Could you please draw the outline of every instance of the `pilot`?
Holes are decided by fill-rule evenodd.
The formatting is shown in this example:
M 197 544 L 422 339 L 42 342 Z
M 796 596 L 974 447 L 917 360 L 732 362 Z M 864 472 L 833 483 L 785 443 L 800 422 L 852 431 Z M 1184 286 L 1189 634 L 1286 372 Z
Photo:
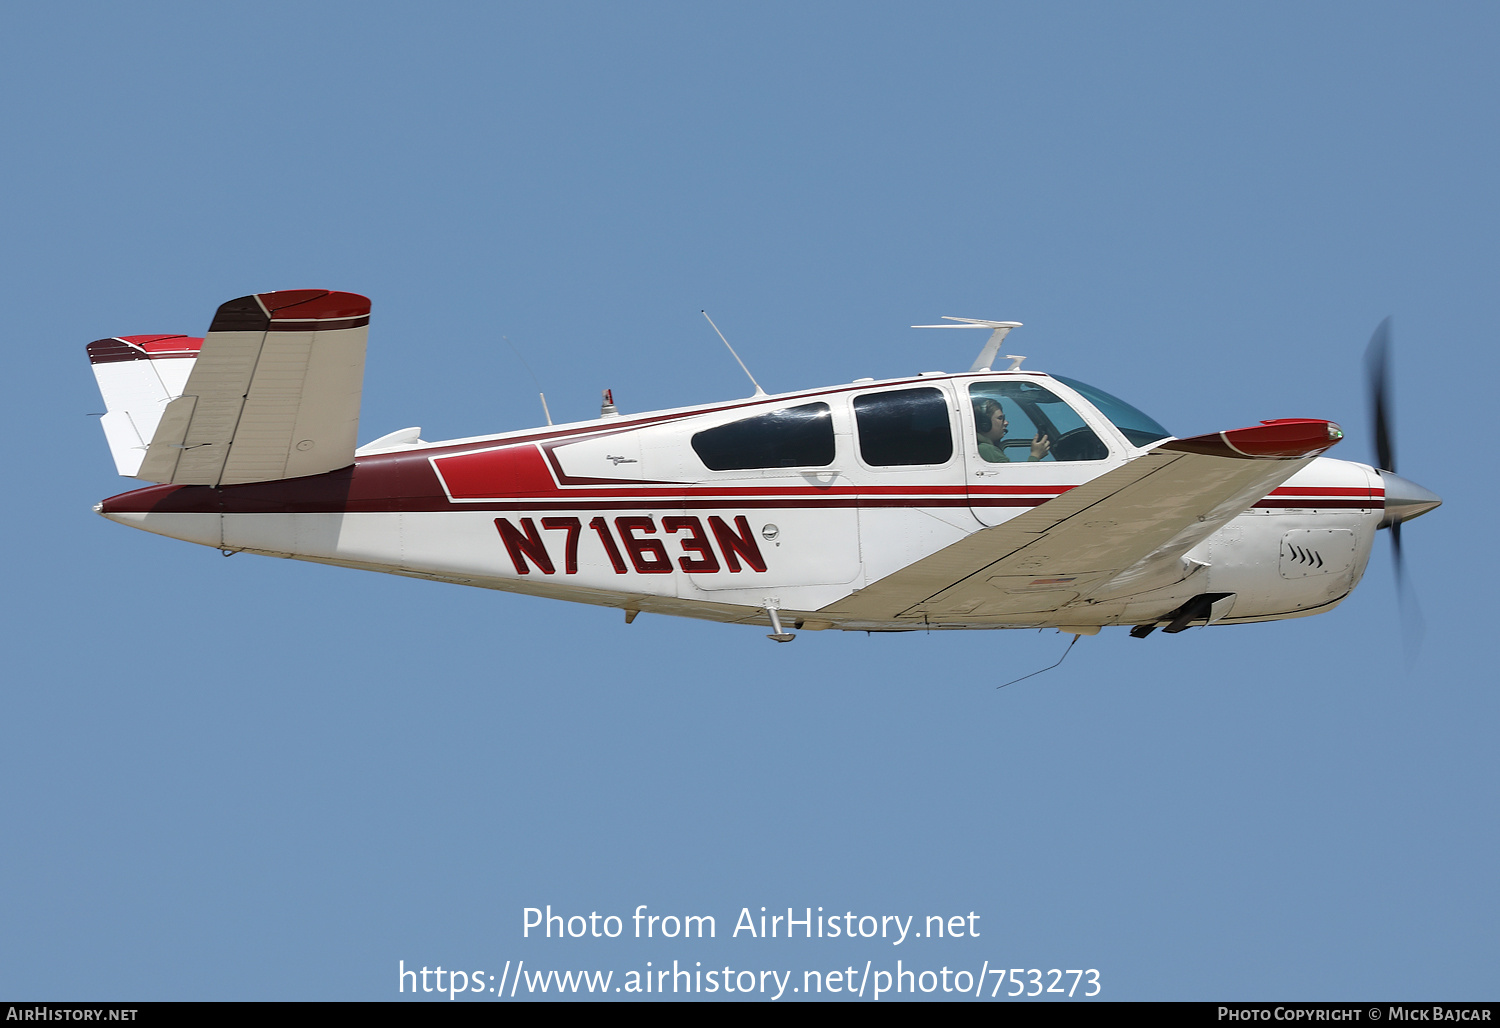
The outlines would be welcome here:
M 983 397 L 973 401 L 978 439 L 978 451 L 981 458 L 990 463 L 1011 462 L 1001 443 L 1009 426 L 1000 402 L 992 397 Z M 1050 440 L 1040 431 L 1031 442 L 1028 460 L 1034 462 L 1043 459 L 1050 450 Z

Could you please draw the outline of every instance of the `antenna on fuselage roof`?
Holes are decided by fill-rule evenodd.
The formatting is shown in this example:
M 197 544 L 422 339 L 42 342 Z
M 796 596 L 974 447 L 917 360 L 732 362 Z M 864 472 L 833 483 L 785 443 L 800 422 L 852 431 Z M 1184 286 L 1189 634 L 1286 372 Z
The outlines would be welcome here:
M 993 329 L 992 333 L 969 370 L 971 372 L 990 372 L 1002 342 L 1011 329 L 1022 327 L 1022 323 L 993 321 L 942 316 L 943 320 L 956 323 L 940 325 L 913 325 L 912 328 L 959 329 Z M 1025 356 L 1005 355 L 1013 364 L 1007 370 L 1013 371 L 1019 368 Z
M 511 348 L 539 389 L 539 395 L 544 411 L 544 415 L 549 426 L 554 425 L 544 394 L 541 390 L 540 383 L 518 350 L 508 338 L 508 336 L 501 336 Z
M 719 336 L 721 340 L 755 387 L 755 391 L 752 398 L 759 397 L 767 395 L 758 383 L 730 344 L 704 309 L 700 311 Z

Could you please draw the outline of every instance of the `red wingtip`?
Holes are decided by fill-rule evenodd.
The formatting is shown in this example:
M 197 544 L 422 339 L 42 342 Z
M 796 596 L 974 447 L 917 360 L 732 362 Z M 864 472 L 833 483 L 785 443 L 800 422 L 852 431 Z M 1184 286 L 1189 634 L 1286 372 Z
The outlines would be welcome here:
M 202 338 L 177 335 L 158 334 L 124 337 L 113 337 L 94 341 L 88 344 L 87 350 L 92 365 L 125 361 L 194 356 L 201 350 Z
M 316 289 L 276 291 L 242 297 L 226 302 L 219 307 L 210 326 L 210 332 L 257 331 L 314 331 L 361 327 L 367 324 L 371 307 L 369 299 L 357 294 Z
M 1163 449 L 1179 450 L 1228 457 L 1274 459 L 1298 459 L 1318 455 L 1336 444 L 1344 437 L 1341 428 L 1334 422 L 1318 419 L 1274 419 L 1254 426 L 1172 441 L 1162 445 Z
M 125 341 L 136 345 L 153 357 L 168 356 L 186 356 L 201 350 L 203 339 L 199 337 L 191 337 L 184 335 L 156 335 L 146 336 L 119 337 Z
M 353 293 L 322 290 L 284 290 L 257 295 L 270 313 L 273 320 L 336 319 L 369 316 L 371 309 L 371 302 L 367 297 Z

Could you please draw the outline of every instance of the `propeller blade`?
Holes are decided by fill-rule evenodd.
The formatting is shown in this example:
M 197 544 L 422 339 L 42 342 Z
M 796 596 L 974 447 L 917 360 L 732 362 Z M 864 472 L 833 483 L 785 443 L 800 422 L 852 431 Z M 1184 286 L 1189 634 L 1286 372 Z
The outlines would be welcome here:
M 1401 524 L 1398 520 L 1390 526 L 1389 531 L 1392 544 L 1392 554 L 1398 591 L 1404 591 L 1406 587 L 1405 578 L 1404 560 L 1401 545 Z
M 1408 665 L 1412 665 L 1420 653 L 1425 635 L 1425 620 L 1414 589 L 1406 575 L 1401 540 L 1401 525 L 1399 521 L 1390 527 L 1399 612 L 1403 647 Z
M 1391 317 L 1385 317 L 1376 328 L 1367 347 L 1365 357 L 1370 412 L 1375 434 L 1376 463 L 1379 469 L 1392 475 L 1386 479 L 1387 495 L 1387 520 L 1382 524 L 1390 530 L 1395 578 L 1403 641 L 1408 663 L 1414 661 L 1420 650 L 1425 632 L 1425 620 L 1406 572 L 1401 540 L 1402 521 L 1431 509 L 1440 502 L 1436 496 L 1394 475 L 1396 469 L 1394 411 L 1390 366 L 1391 356 Z
M 1369 402 L 1372 420 L 1374 424 L 1377 465 L 1379 469 L 1395 472 L 1394 429 L 1389 370 L 1390 331 L 1391 317 L 1386 317 L 1377 327 L 1367 347 L 1365 359 L 1369 390 Z

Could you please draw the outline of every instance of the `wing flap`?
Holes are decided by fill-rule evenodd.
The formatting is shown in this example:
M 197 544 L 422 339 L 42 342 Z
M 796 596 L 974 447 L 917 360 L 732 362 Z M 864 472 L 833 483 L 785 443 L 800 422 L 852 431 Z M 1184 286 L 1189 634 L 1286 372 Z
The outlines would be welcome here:
M 862 620 L 989 618 L 1051 610 L 1104 591 L 1129 574 L 1141 581 L 1165 570 L 1182 575 L 1181 555 L 1274 489 L 1342 437 L 1336 426 L 1324 421 L 1273 422 L 1253 428 L 1168 442 L 1001 525 L 978 532 L 863 589 L 825 610 L 844 618 Z

